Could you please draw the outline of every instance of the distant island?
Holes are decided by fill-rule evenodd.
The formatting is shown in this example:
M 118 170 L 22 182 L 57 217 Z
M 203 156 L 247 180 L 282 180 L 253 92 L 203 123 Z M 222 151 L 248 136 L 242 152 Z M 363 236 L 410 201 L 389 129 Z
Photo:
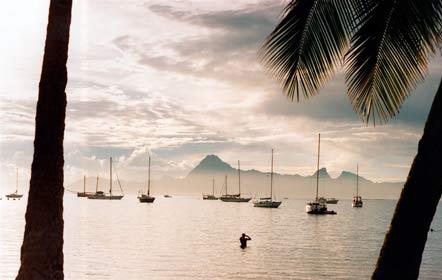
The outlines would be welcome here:
M 196 195 L 211 191 L 211 186 L 212 178 L 215 178 L 216 193 L 220 193 L 225 174 L 228 176 L 228 187 L 230 191 L 236 189 L 238 182 L 237 169 L 225 162 L 216 155 L 207 155 L 183 178 L 175 178 L 168 176 L 163 176 L 161 179 L 152 181 L 152 192 L 161 194 L 164 193 L 170 193 Z M 274 178 L 276 195 L 279 196 L 298 198 L 311 198 L 314 194 L 314 189 L 316 177 L 316 172 L 309 176 L 303 176 L 296 174 L 283 174 L 275 173 Z M 322 168 L 318 171 L 321 182 L 320 185 L 320 192 L 321 196 L 344 198 L 351 198 L 355 190 L 356 174 L 348 171 L 342 171 L 338 177 L 332 178 L 328 173 L 326 168 Z M 403 186 L 403 182 L 385 182 L 377 183 L 363 177 L 359 176 L 360 192 L 366 198 L 397 199 Z M 269 173 L 252 169 L 250 170 L 241 170 L 241 185 L 244 193 L 254 196 L 260 196 L 265 195 L 268 190 Z M 143 187 L 145 183 L 125 180 L 120 178 L 122 184 L 126 192 L 131 193 L 135 193 Z M 83 188 L 83 180 L 79 178 L 79 180 L 66 187 L 70 191 L 81 191 Z M 87 180 L 87 188 L 91 190 L 95 189 L 95 178 L 89 177 Z M 110 181 L 104 178 L 100 178 L 100 187 L 105 190 Z

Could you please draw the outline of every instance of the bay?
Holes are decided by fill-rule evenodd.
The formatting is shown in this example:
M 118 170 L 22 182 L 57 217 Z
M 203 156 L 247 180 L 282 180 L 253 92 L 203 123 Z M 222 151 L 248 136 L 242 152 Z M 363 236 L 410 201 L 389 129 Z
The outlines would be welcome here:
M 295 199 L 284 200 L 279 209 L 254 208 L 251 203 L 227 203 L 219 201 L 207 201 L 195 196 L 175 196 L 171 198 L 158 197 L 153 204 L 139 204 L 135 195 L 127 195 L 120 201 L 95 201 L 77 197 L 71 193 L 65 193 L 65 243 L 64 250 L 66 279 L 264 279 L 368 279 L 372 272 L 396 203 L 394 200 L 366 200 L 362 209 L 351 208 L 351 200 L 340 200 L 337 205 L 329 205 L 339 213 L 333 216 L 309 216 L 304 212 L 305 200 Z M 19 201 L 0 200 L 0 279 L 14 279 L 19 267 L 19 255 L 24 229 L 25 197 Z M 442 272 L 442 210 L 440 204 L 432 226 L 436 231 L 429 233 L 421 268 L 420 279 L 440 279 Z M 244 232 L 252 237 L 247 249 L 241 251 L 238 238 Z

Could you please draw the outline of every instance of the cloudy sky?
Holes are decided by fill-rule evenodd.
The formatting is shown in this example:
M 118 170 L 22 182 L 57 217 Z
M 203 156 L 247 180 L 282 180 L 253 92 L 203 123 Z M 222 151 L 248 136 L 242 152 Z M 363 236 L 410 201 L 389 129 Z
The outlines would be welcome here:
M 267 76 L 256 58 L 257 48 L 277 22 L 284 1 L 233 0 L 225 1 L 194 0 L 189 1 L 105 0 L 74 0 L 69 63 L 68 102 L 65 141 L 65 180 L 67 184 L 86 175 L 106 174 L 108 156 L 115 157 L 120 178 L 144 180 L 148 153 L 153 154 L 153 176 L 183 176 L 207 154 L 216 154 L 232 165 L 240 158 L 244 169 L 268 170 L 271 147 L 276 150 L 276 171 L 283 173 L 313 174 L 315 167 L 317 133 L 322 132 L 321 166 L 326 166 L 332 176 L 337 176 L 341 170 L 353 170 L 359 162 L 362 176 L 378 181 L 404 181 L 414 156 L 427 114 L 442 73 L 441 58 L 433 58 L 427 79 L 409 97 L 396 119 L 383 126 L 367 126 L 355 115 L 347 98 L 342 74 L 338 74 L 317 97 L 298 103 L 290 103 L 282 94 L 276 82 Z M 0 46 L 0 172 L 1 188 L 8 189 L 14 180 L 15 167 L 19 167 L 23 181 L 29 180 L 29 171 L 32 158 L 35 108 L 47 20 L 48 0 L 17 0 L 0 3 L 0 31 L 2 35 Z

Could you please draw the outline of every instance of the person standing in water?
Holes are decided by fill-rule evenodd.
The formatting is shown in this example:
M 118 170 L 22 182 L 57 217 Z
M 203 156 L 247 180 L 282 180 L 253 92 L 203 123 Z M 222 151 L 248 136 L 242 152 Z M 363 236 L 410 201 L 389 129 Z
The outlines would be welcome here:
M 247 246 L 247 241 L 252 239 L 247 235 L 244 233 L 242 233 L 242 235 L 239 240 L 240 240 L 241 245 L 239 246 L 243 249 L 245 249 Z

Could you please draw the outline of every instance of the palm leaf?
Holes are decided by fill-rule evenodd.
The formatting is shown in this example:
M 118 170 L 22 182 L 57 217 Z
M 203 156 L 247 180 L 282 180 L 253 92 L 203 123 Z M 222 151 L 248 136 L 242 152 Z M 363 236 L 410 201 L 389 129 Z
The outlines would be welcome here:
M 275 77 L 281 82 L 283 90 L 288 97 L 292 100 L 296 97 L 299 102 L 300 92 L 307 98 L 317 93 L 341 64 L 344 53 L 348 50 L 351 27 L 352 10 L 345 0 L 292 0 L 283 11 L 281 20 L 274 30 L 265 40 L 259 52 L 259 57 Z
M 348 94 L 355 111 L 367 122 L 374 121 L 377 117 L 382 124 L 397 114 L 409 93 L 426 74 L 428 62 L 428 56 L 436 51 L 438 40 L 440 40 L 440 28 L 442 20 L 442 5 L 440 0 L 368 0 L 366 1 L 356 1 L 361 5 L 355 6 L 355 15 L 358 23 L 357 30 L 352 39 L 350 49 L 346 57 Z

